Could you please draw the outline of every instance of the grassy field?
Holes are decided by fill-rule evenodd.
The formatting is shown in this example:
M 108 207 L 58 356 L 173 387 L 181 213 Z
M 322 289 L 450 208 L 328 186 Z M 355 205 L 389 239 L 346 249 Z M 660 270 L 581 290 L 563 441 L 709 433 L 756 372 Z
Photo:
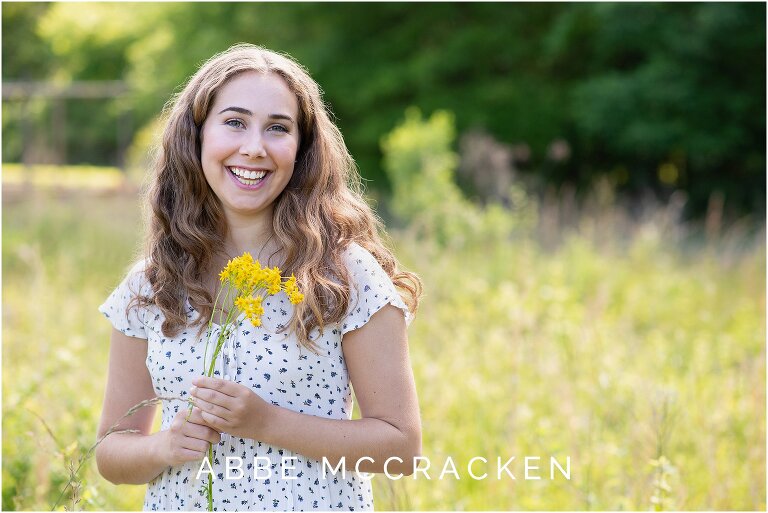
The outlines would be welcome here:
M 546 230 L 555 242 L 545 245 L 533 234 L 509 240 L 445 248 L 408 230 L 391 233 L 399 259 L 424 279 L 426 296 L 410 331 L 410 348 L 422 411 L 424 455 L 432 460 L 431 478 L 394 480 L 374 479 L 377 509 L 445 510 L 765 509 L 765 240 L 731 232 L 692 247 L 677 229 L 652 218 L 622 227 L 585 214 L 567 229 L 549 223 Z M 123 276 L 137 249 L 142 230 L 137 195 L 101 189 L 98 193 L 74 186 L 68 193 L 31 187 L 4 188 L 3 216 L 3 509 L 51 509 L 68 479 L 67 465 L 94 442 L 104 388 L 110 327 L 96 308 Z M 145 487 L 111 485 L 99 477 L 91 460 L 82 470 L 79 509 L 140 510 Z M 571 479 L 549 479 L 548 458 L 571 459 Z M 469 479 L 465 465 L 476 455 L 488 459 L 488 480 Z M 542 480 L 523 480 L 523 457 L 540 455 Z M 495 462 L 514 456 L 517 462 L 509 467 L 518 480 L 496 479 Z M 436 479 L 449 455 L 457 465 L 461 478 Z M 542 209 L 539 224 L 553 218 Z

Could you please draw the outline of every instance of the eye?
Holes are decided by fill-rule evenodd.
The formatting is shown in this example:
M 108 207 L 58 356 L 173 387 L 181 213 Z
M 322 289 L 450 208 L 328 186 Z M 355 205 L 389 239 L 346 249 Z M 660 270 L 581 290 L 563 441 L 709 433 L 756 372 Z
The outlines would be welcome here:
M 281 125 L 277 124 L 279 125 L 273 125 L 268 128 L 268 130 L 274 130 L 276 131 L 288 133 L 289 131 L 285 126 Z
M 235 128 L 245 128 L 245 125 L 242 120 L 236 118 L 234 119 L 230 119 L 224 122 L 225 125 Z

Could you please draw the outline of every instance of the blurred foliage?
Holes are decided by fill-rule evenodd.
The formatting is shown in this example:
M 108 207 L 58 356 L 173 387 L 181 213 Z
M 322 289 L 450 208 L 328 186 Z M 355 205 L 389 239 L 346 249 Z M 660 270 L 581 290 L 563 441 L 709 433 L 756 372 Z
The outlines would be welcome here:
M 713 190 L 723 192 L 728 210 L 762 216 L 765 206 L 765 116 L 765 84 L 765 5 L 761 3 L 549 3 L 545 4 L 431 3 L 321 4 L 303 3 L 11 3 L 3 7 L 3 79 L 127 80 L 132 93 L 119 107 L 95 109 L 84 102 L 67 106 L 75 130 L 67 136 L 69 162 L 116 163 L 115 127 L 121 110 L 132 113 L 131 133 L 136 134 L 156 117 L 163 105 L 204 59 L 236 42 L 247 41 L 289 53 L 305 65 L 321 85 L 364 175 L 379 186 L 386 183 L 378 140 L 395 125 L 406 106 L 415 105 L 428 115 L 439 109 L 453 112 L 458 133 L 482 127 L 503 143 L 528 145 L 532 157 L 517 164 L 539 186 L 570 183 L 585 191 L 601 177 L 611 180 L 619 192 L 634 195 L 650 189 L 663 198 L 678 189 L 689 194 L 689 214 L 703 214 Z M 21 153 L 17 122 L 4 118 L 23 114 L 8 108 L 4 116 L 3 160 L 19 161 Z M 568 159 L 552 159 L 551 144 L 562 138 L 573 149 Z M 45 115 L 28 113 L 42 123 Z
M 37 31 L 37 26 L 50 8 L 50 3 L 17 3 L 13 2 L 2 5 L 2 80 L 12 79 L 17 80 L 49 79 L 52 75 L 52 69 L 55 61 L 50 43 L 40 36 Z
M 466 198 L 455 182 L 455 173 L 458 157 L 451 149 L 455 136 L 454 118 L 449 112 L 437 111 L 427 120 L 423 120 L 419 111 L 412 107 L 406 113 L 405 120 L 382 140 L 382 149 L 384 153 L 384 167 L 393 186 L 393 194 L 390 204 L 392 211 L 410 225 L 415 232 L 433 238 L 437 243 L 450 248 L 457 248 L 466 245 L 490 244 L 509 239 L 515 229 L 530 231 L 535 223 L 536 207 L 518 185 L 512 185 L 513 191 L 510 196 L 516 199 L 509 212 L 496 203 L 481 208 Z

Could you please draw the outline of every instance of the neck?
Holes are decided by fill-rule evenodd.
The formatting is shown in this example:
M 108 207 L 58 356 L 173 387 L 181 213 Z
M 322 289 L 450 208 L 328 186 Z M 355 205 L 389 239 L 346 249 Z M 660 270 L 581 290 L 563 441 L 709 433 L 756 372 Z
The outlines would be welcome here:
M 277 248 L 273 235 L 272 222 L 272 212 L 270 208 L 268 212 L 263 212 L 257 217 L 227 216 L 228 231 L 224 251 L 228 258 L 234 258 L 248 251 L 256 259 L 260 260 L 263 265 L 267 265 L 267 261 Z

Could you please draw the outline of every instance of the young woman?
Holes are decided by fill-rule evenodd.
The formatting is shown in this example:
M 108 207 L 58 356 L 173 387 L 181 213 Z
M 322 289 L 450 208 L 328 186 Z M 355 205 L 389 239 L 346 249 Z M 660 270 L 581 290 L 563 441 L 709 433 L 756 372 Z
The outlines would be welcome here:
M 113 325 L 108 379 L 99 433 L 100 437 L 136 403 L 156 397 L 193 398 L 195 406 L 188 418 L 187 403 L 163 400 L 161 430 L 152 434 L 154 407 L 143 408 L 119 424 L 136 432 L 110 435 L 97 447 L 96 458 L 100 474 L 113 483 L 149 483 L 144 508 L 166 510 L 206 509 L 208 500 L 200 489 L 212 470 L 214 507 L 218 510 L 290 510 L 373 509 L 370 481 L 354 471 L 409 475 L 422 446 L 419 409 L 408 353 L 406 329 L 418 304 L 422 284 L 414 274 L 401 270 L 378 236 L 383 227 L 360 195 L 358 175 L 338 129 L 329 118 L 318 86 L 301 66 L 289 58 L 252 45 L 237 45 L 207 61 L 193 76 L 170 108 L 149 196 L 151 220 L 145 254 L 100 308 Z M 225 343 L 213 378 L 202 377 L 206 334 L 219 284 L 218 274 L 229 260 L 247 251 L 264 266 L 279 266 L 284 276 L 294 274 L 306 299 L 295 307 L 283 293 L 265 298 L 261 327 L 241 316 Z M 353 387 L 362 418 L 351 421 Z M 207 461 L 208 443 L 214 443 L 214 461 Z

